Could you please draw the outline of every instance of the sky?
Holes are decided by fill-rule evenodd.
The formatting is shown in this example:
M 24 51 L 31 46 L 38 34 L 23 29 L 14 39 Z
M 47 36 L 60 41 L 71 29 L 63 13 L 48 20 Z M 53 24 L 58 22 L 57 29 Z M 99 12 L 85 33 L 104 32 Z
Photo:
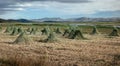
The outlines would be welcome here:
M 120 17 L 120 0 L 0 0 L 0 18 L 9 19 L 23 19 L 21 18 L 28 19 L 36 19 L 48 17 L 49 18 L 72 18 L 87 17 L 91 17 L 95 18 L 102 17 L 108 18 L 109 17 Z

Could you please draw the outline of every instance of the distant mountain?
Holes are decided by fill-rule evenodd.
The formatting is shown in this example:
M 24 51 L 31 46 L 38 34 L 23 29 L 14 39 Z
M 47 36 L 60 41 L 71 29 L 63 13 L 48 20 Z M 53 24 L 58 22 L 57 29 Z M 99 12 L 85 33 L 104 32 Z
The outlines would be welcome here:
M 116 22 L 120 21 L 120 18 L 92 18 L 80 17 L 82 18 L 78 18 L 74 19 L 74 21 L 87 22 Z
M 7 20 L 1 19 L 0 18 L 0 23 L 2 23 L 6 21 Z
M 116 22 L 120 21 L 120 18 L 92 18 L 82 17 L 80 18 L 71 18 L 67 19 L 57 18 L 46 18 L 38 19 L 34 19 L 31 21 L 42 22 Z
M 120 18 L 92 18 L 82 17 L 80 18 L 70 18 L 66 19 L 58 18 L 48 18 L 34 19 L 30 20 L 24 19 L 10 19 L 6 20 L 4 19 L 0 19 L 0 23 L 10 22 L 8 23 L 15 22 L 20 22 L 25 23 L 38 22 L 120 22 Z
M 4 19 L 0 19 L 0 23 L 10 22 L 8 23 L 15 22 L 21 22 L 25 23 L 32 22 L 31 20 L 23 19 L 7 19 L 9 20 Z
M 24 19 L 18 19 L 14 20 L 12 19 L 8 19 L 8 21 L 13 22 L 11 21 L 16 22 L 24 22 L 22 23 L 32 22 L 30 20 Z
M 42 22 L 52 22 L 63 21 L 65 19 L 57 18 L 44 18 L 40 19 L 34 19 L 31 21 Z

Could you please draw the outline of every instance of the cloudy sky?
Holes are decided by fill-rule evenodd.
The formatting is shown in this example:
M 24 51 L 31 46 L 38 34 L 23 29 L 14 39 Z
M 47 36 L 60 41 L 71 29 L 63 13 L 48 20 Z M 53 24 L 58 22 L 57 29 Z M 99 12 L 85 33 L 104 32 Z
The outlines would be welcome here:
M 0 0 L 0 18 L 11 19 L 11 18 L 14 19 L 24 18 L 31 19 L 35 19 L 47 17 L 55 17 L 68 18 L 85 17 L 120 17 L 120 0 Z

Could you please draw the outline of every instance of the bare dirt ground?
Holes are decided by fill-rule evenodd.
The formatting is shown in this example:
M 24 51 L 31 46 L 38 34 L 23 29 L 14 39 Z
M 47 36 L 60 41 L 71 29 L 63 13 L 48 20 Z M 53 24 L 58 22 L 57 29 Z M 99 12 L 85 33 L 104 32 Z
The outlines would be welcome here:
M 32 44 L 11 44 L 16 38 L 18 36 L 11 36 L 8 34 L 6 34 L 2 32 L 0 34 L 0 66 L 120 66 L 120 37 L 109 38 L 104 35 L 95 35 L 95 36 L 87 34 L 84 36 L 88 38 L 88 40 L 77 40 L 69 39 L 59 36 L 58 37 L 59 41 L 54 43 L 48 43 L 38 42 L 38 40 L 46 38 L 45 37 L 40 35 L 30 36 L 32 35 L 28 36 L 34 40 L 35 41 L 30 43 Z M 14 64 L 16 65 L 11 65 Z

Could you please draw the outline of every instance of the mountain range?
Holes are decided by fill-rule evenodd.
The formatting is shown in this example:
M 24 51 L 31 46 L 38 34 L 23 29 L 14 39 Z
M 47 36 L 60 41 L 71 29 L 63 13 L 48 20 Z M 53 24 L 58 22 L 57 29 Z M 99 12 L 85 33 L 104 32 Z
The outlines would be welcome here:
M 113 17 L 115 18 L 89 18 L 85 17 L 81 17 L 79 18 L 70 18 L 66 19 L 58 18 L 48 18 L 34 19 L 28 19 L 30 20 L 26 19 L 0 19 L 0 23 L 7 22 L 21 22 L 25 23 L 36 22 L 120 22 L 120 18 L 116 17 L 117 18 Z

